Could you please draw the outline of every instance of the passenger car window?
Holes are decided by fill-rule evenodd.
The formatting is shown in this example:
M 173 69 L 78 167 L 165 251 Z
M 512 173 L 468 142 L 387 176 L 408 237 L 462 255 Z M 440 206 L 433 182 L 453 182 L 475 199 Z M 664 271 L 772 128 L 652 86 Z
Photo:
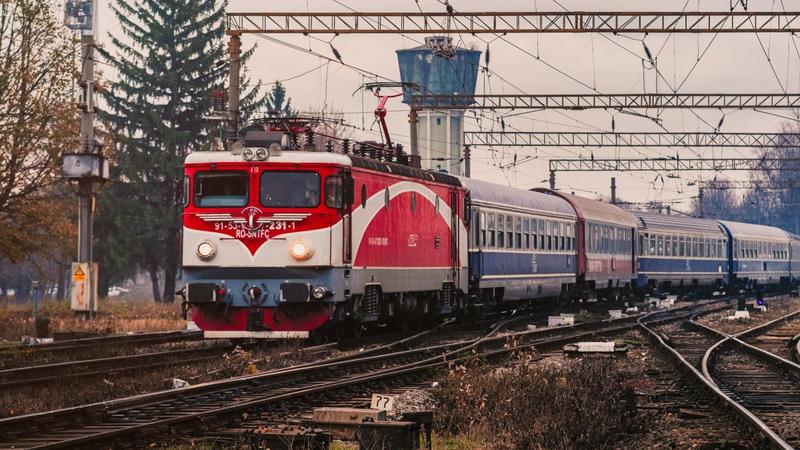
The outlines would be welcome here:
M 488 223 L 487 226 L 489 236 L 488 248 L 495 248 L 495 237 L 496 229 L 495 214 L 490 212 L 487 216 Z
M 241 207 L 247 205 L 248 199 L 248 191 L 249 177 L 246 172 L 232 171 L 211 171 L 207 172 L 200 172 L 195 175 L 195 186 L 194 201 L 196 206 L 201 207 Z
M 497 248 L 505 248 L 505 216 L 498 213 L 497 218 Z
M 260 204 L 267 207 L 312 208 L 320 205 L 320 177 L 317 172 L 264 171 L 260 178 Z

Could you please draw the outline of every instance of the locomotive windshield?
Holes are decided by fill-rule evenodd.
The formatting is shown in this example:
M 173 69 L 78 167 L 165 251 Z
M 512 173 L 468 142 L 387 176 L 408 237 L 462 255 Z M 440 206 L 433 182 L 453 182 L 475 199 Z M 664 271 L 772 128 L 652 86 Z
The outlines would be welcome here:
M 315 172 L 264 171 L 261 176 L 260 193 L 261 206 L 270 207 L 311 208 L 319 206 L 321 189 L 320 176 Z
M 196 175 L 195 180 L 195 204 L 200 207 L 239 207 L 247 205 L 248 199 L 248 188 L 249 178 L 247 172 L 231 172 L 201 172 Z

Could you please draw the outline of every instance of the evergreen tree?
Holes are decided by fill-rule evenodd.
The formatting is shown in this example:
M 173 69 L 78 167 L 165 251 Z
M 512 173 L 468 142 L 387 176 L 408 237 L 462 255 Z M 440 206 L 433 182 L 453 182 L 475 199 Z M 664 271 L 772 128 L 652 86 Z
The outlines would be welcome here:
M 112 8 L 121 25 L 123 36 L 110 36 L 116 52 L 102 52 L 119 74 L 104 95 L 108 109 L 103 118 L 117 141 L 112 186 L 100 197 L 100 222 L 106 225 L 98 255 L 102 257 L 101 263 L 123 270 L 134 265 L 150 273 L 155 301 L 173 302 L 180 254 L 181 205 L 178 200 L 182 176 L 181 167 L 187 153 L 210 148 L 216 125 L 205 119 L 212 111 L 212 89 L 225 85 L 227 66 L 218 62 L 226 60 L 223 22 L 226 3 L 213 0 L 115 0 Z M 257 86 L 243 97 L 243 116 L 262 105 L 253 102 L 259 88 Z M 251 49 L 243 55 L 245 60 L 252 53 Z M 246 77 L 242 90 L 247 92 Z M 120 278 L 115 272 L 111 278 Z
M 285 117 L 290 116 L 295 114 L 291 107 L 291 98 L 287 96 L 287 92 L 286 89 L 280 81 L 276 81 L 266 99 L 266 104 L 267 112 L 269 116 Z

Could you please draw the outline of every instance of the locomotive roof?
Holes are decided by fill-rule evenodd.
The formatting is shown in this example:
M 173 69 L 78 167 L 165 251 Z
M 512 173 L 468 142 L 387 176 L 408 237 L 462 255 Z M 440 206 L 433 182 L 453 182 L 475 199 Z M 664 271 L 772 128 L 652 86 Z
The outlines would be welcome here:
M 729 221 L 719 221 L 723 226 L 729 230 L 734 239 L 748 239 L 757 240 L 761 239 L 789 241 L 789 235 L 782 229 L 770 226 L 737 222 Z
M 652 230 L 672 232 L 674 231 L 681 232 L 712 234 L 723 235 L 725 234 L 719 223 L 714 220 L 681 216 L 661 214 L 651 212 L 631 211 L 631 213 L 639 219 L 641 223 L 648 231 Z
M 566 215 L 576 217 L 575 211 L 569 203 L 561 198 L 523 189 L 509 187 L 465 177 L 457 178 L 463 186 L 470 190 L 470 198 L 474 201 L 482 201 L 511 206 Z
M 265 162 L 286 163 L 309 163 L 332 164 L 357 167 L 372 170 L 413 178 L 456 186 L 460 186 L 459 180 L 454 176 L 444 173 L 420 169 L 398 164 L 379 161 L 354 155 L 347 155 L 339 153 L 323 152 L 291 151 L 282 151 L 279 155 L 269 157 Z M 235 162 L 246 162 L 241 154 L 235 155 L 226 151 L 204 151 L 188 154 L 184 163 L 191 164 Z
M 462 186 L 457 177 L 446 173 L 420 169 L 398 164 L 379 161 L 354 155 L 348 155 L 352 163 L 352 166 L 414 178 L 456 186 Z
M 628 211 L 614 205 L 600 201 L 590 199 L 543 188 L 536 188 L 535 191 L 549 195 L 563 198 L 573 206 L 578 217 L 591 221 L 599 221 L 607 223 L 633 227 L 639 227 L 639 221 Z
M 296 151 L 283 151 L 278 155 L 272 156 L 265 162 L 314 163 L 333 164 L 349 166 L 352 165 L 349 157 L 343 154 L 326 152 L 318 152 Z M 241 154 L 236 155 L 227 151 L 198 151 L 188 154 L 184 163 L 189 164 L 214 163 L 231 162 L 246 162 Z

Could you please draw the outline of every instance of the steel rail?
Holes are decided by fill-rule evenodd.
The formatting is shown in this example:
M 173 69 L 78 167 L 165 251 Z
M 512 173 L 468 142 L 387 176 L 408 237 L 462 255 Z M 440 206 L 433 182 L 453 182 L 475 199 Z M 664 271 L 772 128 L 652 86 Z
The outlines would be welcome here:
M 104 440 L 150 428 L 157 428 L 198 418 L 212 417 L 240 411 L 285 398 L 291 398 L 311 391 L 318 392 L 338 386 L 347 385 L 423 370 L 428 363 L 436 365 L 446 364 L 453 356 L 461 354 L 480 345 L 492 345 L 502 348 L 509 336 L 494 336 L 490 333 L 482 337 L 467 341 L 425 347 L 381 355 L 362 356 L 345 361 L 323 361 L 315 365 L 280 369 L 255 375 L 194 386 L 175 391 L 166 391 L 61 410 L 9 418 L 0 420 L 0 426 L 7 436 L 13 436 L 12 429 L 30 429 L 32 423 L 42 427 L 60 418 L 62 424 L 67 420 L 74 422 L 74 416 L 84 417 L 86 421 L 97 424 L 90 427 L 92 434 L 74 437 L 81 430 L 69 431 L 67 440 L 43 443 L 44 435 L 38 438 L 42 448 L 56 448 L 62 446 L 74 446 L 98 440 Z M 626 317 L 619 319 L 590 322 L 552 329 L 531 330 L 515 333 L 518 337 L 534 338 L 528 345 L 543 345 L 554 339 L 574 339 L 595 334 L 629 329 L 638 326 L 636 318 L 658 314 L 675 314 L 695 305 L 689 305 L 671 310 Z M 168 417 L 142 423 L 127 423 L 121 425 L 109 419 L 114 415 L 123 415 L 126 410 L 134 412 L 143 407 L 152 408 L 171 399 L 180 399 L 182 404 L 193 398 L 202 399 L 216 392 L 228 392 L 239 391 L 248 386 L 257 390 L 240 394 L 238 404 L 235 399 L 223 401 L 223 406 L 200 412 L 180 411 L 181 405 L 173 412 L 157 411 Z M 366 366 L 364 372 L 346 374 L 344 378 L 321 382 L 308 387 L 308 380 L 320 375 L 330 376 L 332 370 L 346 366 Z M 376 371 L 372 369 L 377 362 L 385 365 L 386 361 L 399 362 L 404 365 Z M 421 355 L 424 359 L 406 363 L 402 360 Z M 274 395 L 257 393 L 260 388 L 280 393 Z M 275 387 L 270 387 L 270 379 L 277 383 Z M 512 318 L 503 323 L 508 323 L 519 318 Z M 26 438 L 17 443 L 25 443 Z
M 55 381 L 62 381 L 69 378 L 83 377 L 139 370 L 204 361 L 218 358 L 221 354 L 235 349 L 236 345 L 224 345 L 219 346 L 163 351 L 132 355 L 44 364 L 0 370 L 0 389 L 23 385 L 29 385 Z
M 786 442 L 759 418 L 749 410 L 731 398 L 726 394 L 714 383 L 688 361 L 676 350 L 669 345 L 667 343 L 659 333 L 649 327 L 644 323 L 640 323 L 641 327 L 650 335 L 651 339 L 658 343 L 661 347 L 677 361 L 680 367 L 690 374 L 694 376 L 694 379 L 710 392 L 727 407 L 748 423 L 755 430 L 765 438 L 773 447 L 785 450 L 793 450 L 794 448 Z
M 710 367 L 717 351 L 725 344 L 734 343 L 740 347 L 761 358 L 800 374 L 800 364 L 791 361 L 748 343 L 739 338 L 763 332 L 779 324 L 796 317 L 800 316 L 800 310 L 799 310 L 780 317 L 768 322 L 732 335 L 730 335 L 703 324 L 692 321 L 691 324 L 707 332 L 720 337 L 721 339 L 706 351 L 702 361 L 702 369 L 703 373 L 711 382 L 716 384 L 712 375 Z
M 127 345 L 132 344 L 141 345 L 183 341 L 188 340 L 199 340 L 203 338 L 203 331 L 188 331 L 181 330 L 175 331 L 129 334 L 123 334 L 75 339 L 30 345 L 15 345 L 4 347 L 0 347 L 0 353 L 27 352 L 43 353 L 45 352 L 64 351 L 88 348 L 95 346 L 103 346 L 115 344 Z
M 262 407 L 268 404 L 340 388 L 427 371 L 443 367 L 453 362 L 470 360 L 476 358 L 491 358 L 530 348 L 537 348 L 565 343 L 587 336 L 623 331 L 637 327 L 636 317 L 626 317 L 624 321 L 632 323 L 615 324 L 618 320 L 597 321 L 611 326 L 596 330 L 587 330 L 555 337 L 546 337 L 529 343 L 490 350 L 458 357 L 454 357 L 465 353 L 488 341 L 505 342 L 509 336 L 491 337 L 499 328 L 482 337 L 469 341 L 466 345 L 454 344 L 441 344 L 440 348 L 457 347 L 443 354 L 437 354 L 423 360 L 394 367 L 345 376 L 346 377 L 299 388 L 249 401 L 183 416 L 171 417 L 149 423 L 135 425 L 124 430 L 112 430 L 91 436 L 82 436 L 56 443 L 33 447 L 38 449 L 70 447 L 113 438 L 120 435 L 138 432 L 150 428 L 162 428 L 191 420 L 200 420 Z M 536 334 L 536 330 L 523 332 L 517 334 L 526 335 Z M 655 314 L 675 313 L 675 310 L 656 312 Z M 571 327 L 561 327 L 562 331 Z

